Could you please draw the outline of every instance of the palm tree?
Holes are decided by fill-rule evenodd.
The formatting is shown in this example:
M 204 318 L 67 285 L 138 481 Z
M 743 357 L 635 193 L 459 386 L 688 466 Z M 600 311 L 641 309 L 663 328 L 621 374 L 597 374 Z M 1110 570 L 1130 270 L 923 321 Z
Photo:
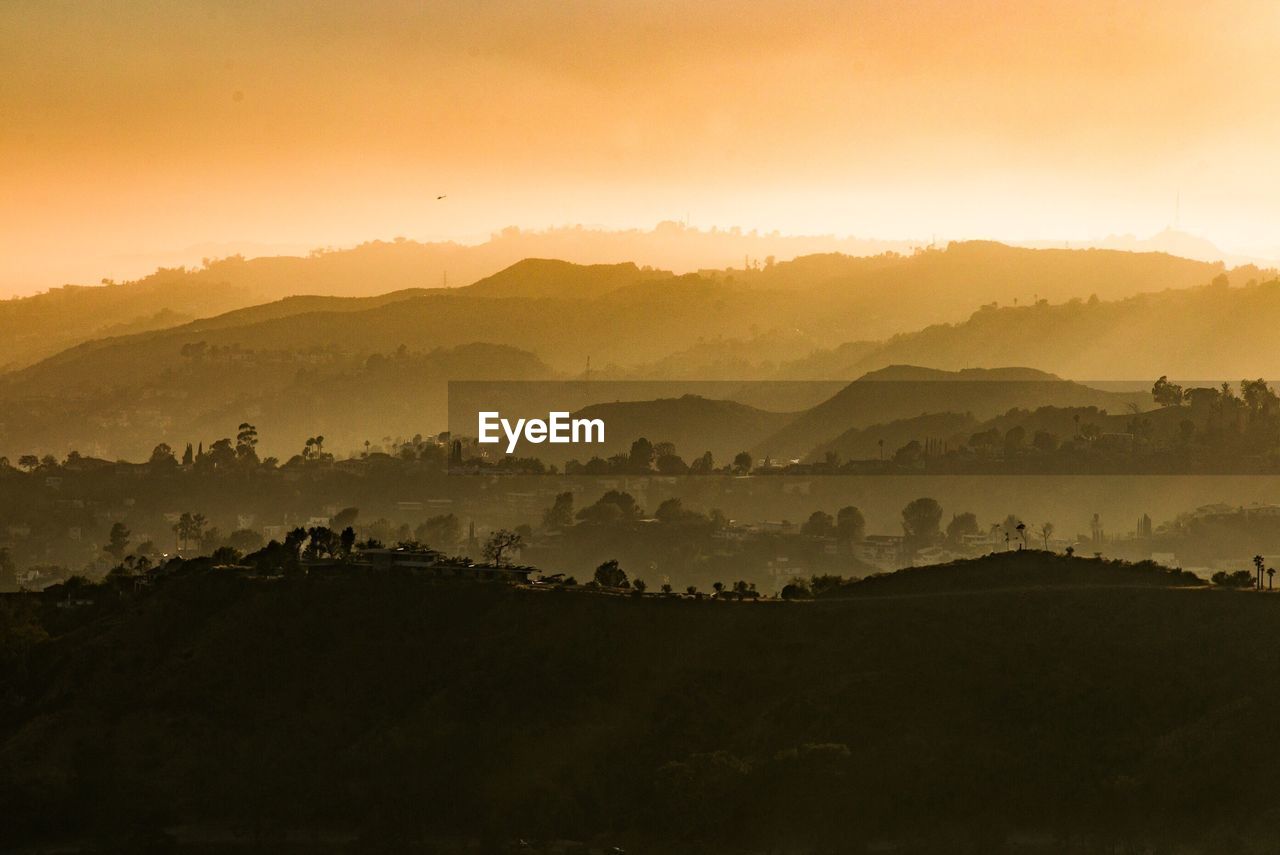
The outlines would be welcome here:
M 1273 588 L 1273 578 L 1276 572 L 1274 568 L 1268 568 L 1266 572 L 1268 579 L 1268 591 L 1271 591 Z
M 1264 558 L 1260 555 L 1255 555 L 1253 561 L 1256 573 L 1256 590 L 1262 590 L 1262 575 L 1264 571 Z

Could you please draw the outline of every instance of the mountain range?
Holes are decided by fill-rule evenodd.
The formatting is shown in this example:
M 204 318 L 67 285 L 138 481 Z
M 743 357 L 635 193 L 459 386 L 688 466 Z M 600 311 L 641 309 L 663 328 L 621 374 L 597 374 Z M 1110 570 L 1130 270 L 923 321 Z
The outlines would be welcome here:
M 427 246 L 397 241 L 301 258 L 218 261 L 198 271 L 161 271 L 141 282 L 72 289 L 0 303 L 0 338 L 0 359 L 12 366 L 0 375 L 0 454 L 68 451 L 137 458 L 161 440 L 174 444 L 227 435 L 243 419 L 256 423 L 271 454 L 285 455 L 305 438 L 323 432 L 342 450 L 372 439 L 444 429 L 443 394 L 447 380 L 613 378 L 843 381 L 811 387 L 744 383 L 734 402 L 768 414 L 734 418 L 745 426 L 732 440 L 764 454 L 802 456 L 845 430 L 936 412 L 968 412 L 981 419 L 1013 406 L 1097 406 L 1119 411 L 1129 402 L 1060 377 L 1148 381 L 1156 376 L 1211 377 L 1257 376 L 1279 367 L 1261 344 L 1280 321 L 1280 286 L 1270 273 L 1155 254 L 1097 250 L 1031 250 L 978 241 L 915 253 L 856 257 L 828 254 L 680 275 L 631 263 L 578 265 L 552 259 L 527 258 L 464 287 L 421 287 Z M 1031 366 L 1047 375 L 939 376 L 874 373 L 899 364 L 946 370 Z M 894 386 L 871 385 L 890 376 Z

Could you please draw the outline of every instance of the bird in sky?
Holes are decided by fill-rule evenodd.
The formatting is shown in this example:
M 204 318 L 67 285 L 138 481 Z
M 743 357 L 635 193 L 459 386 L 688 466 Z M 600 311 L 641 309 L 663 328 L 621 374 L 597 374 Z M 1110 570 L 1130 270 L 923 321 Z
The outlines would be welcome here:
M 448 195 L 439 195 L 436 197 L 436 201 L 445 199 Z

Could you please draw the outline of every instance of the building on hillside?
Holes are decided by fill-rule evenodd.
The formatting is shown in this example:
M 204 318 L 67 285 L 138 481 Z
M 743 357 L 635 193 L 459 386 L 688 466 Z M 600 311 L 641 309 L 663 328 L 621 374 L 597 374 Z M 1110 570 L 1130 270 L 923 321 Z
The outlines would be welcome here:
M 904 544 L 904 537 L 900 535 L 867 535 L 863 541 L 854 545 L 854 554 L 859 560 L 876 567 L 880 570 L 893 570 L 905 565 Z

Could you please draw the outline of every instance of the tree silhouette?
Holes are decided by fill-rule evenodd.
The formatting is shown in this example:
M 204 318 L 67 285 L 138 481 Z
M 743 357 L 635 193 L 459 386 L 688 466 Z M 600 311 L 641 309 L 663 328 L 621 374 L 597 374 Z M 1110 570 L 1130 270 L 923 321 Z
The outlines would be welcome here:
M 831 536 L 835 531 L 835 521 L 831 515 L 819 510 L 813 512 L 809 518 L 801 527 L 801 533 L 809 536 L 822 537 Z
M 574 516 L 574 497 L 572 492 L 567 491 L 558 494 L 555 498 L 552 506 L 543 513 L 543 527 L 549 531 L 559 531 L 572 525 Z
M 121 522 L 115 522 L 111 528 L 108 537 L 108 543 L 102 548 L 118 561 L 122 560 L 125 554 L 131 534 L 130 530 Z
M 235 446 L 235 452 L 241 461 L 254 463 L 258 462 L 256 447 L 258 443 L 258 432 L 254 425 L 244 422 L 239 425 Z
M 599 565 L 596 569 L 593 577 L 595 582 L 602 587 L 618 588 L 625 587 L 628 583 L 626 574 L 616 559 L 612 559 Z
M 851 544 L 863 541 L 865 534 L 865 519 L 859 509 L 854 506 L 845 506 L 838 510 L 836 517 L 836 536 L 842 543 Z
M 504 558 L 508 553 L 519 551 L 523 545 L 523 539 L 521 535 L 508 529 L 499 529 L 491 534 L 484 547 L 483 553 L 485 558 L 495 566 L 502 566 Z
M 1262 590 L 1262 578 L 1264 570 L 1264 558 L 1260 555 L 1255 555 L 1253 559 L 1256 575 L 1256 590 Z
M 935 499 L 923 497 L 912 501 L 905 506 L 902 512 L 902 526 L 907 540 L 914 547 L 929 545 L 940 537 L 940 522 L 942 515 L 942 508 Z
M 1039 532 L 1043 539 L 1045 551 L 1049 550 L 1048 542 L 1055 529 L 1054 525 L 1050 522 L 1045 522 L 1040 527 Z

